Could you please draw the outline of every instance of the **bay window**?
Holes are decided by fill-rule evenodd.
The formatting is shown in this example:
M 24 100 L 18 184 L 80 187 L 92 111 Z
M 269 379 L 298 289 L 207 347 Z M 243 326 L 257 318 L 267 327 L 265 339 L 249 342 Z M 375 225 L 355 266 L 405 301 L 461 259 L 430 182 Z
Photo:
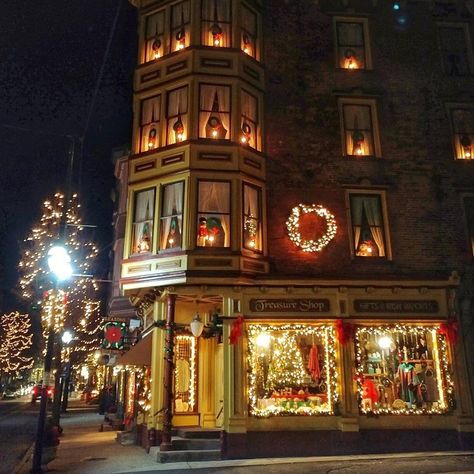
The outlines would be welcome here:
M 173 249 L 180 249 L 182 245 L 183 215 L 184 181 L 175 183 L 167 184 L 162 187 L 162 195 L 160 219 L 160 250 Z
M 202 0 L 201 21 L 201 41 L 203 45 L 217 47 L 232 47 L 231 24 L 231 0 Z
M 165 53 L 165 11 L 161 10 L 146 17 L 145 38 L 145 62 L 153 61 L 162 57 Z
M 240 133 L 240 142 L 244 145 L 250 146 L 251 148 L 260 149 L 258 125 L 258 105 L 257 98 L 246 91 L 242 90 L 241 93 L 241 110 Z
M 134 196 L 134 206 L 132 230 L 132 239 L 131 254 L 149 253 L 152 249 L 153 238 L 154 216 L 155 188 L 141 191 L 137 191 Z
M 459 107 L 451 110 L 451 118 L 453 133 L 455 153 L 456 159 L 465 159 L 470 160 L 474 159 L 473 152 L 474 154 L 474 108 L 467 107 L 463 108 Z
M 241 11 L 241 50 L 245 53 L 254 58 L 258 60 L 259 59 L 257 47 L 257 34 L 258 28 L 257 19 L 257 15 L 252 11 L 243 5 L 242 4 Z
M 261 189 L 244 183 L 243 188 L 243 222 L 242 226 L 243 230 L 243 247 L 255 251 L 262 251 L 262 226 L 261 217 L 262 213 L 261 208 Z
M 171 13 L 171 52 L 179 51 L 189 46 L 190 44 L 190 1 L 186 0 L 172 6 Z
M 161 96 L 158 95 L 144 100 L 141 103 L 140 134 L 141 134 L 140 143 L 140 152 L 144 152 L 156 148 L 160 146 L 160 120 Z
M 335 20 L 337 48 L 336 54 L 337 58 L 337 67 L 350 70 L 363 69 L 367 69 L 366 34 L 367 24 L 366 20 L 351 19 L 349 20 Z
M 199 127 L 199 136 L 204 138 L 223 139 L 230 139 L 230 131 L 231 127 L 230 120 L 230 101 L 231 95 L 229 86 L 209 85 L 200 84 L 200 104 Z
M 188 87 L 186 86 L 168 92 L 167 115 L 167 144 L 178 143 L 186 139 L 188 128 Z
M 197 227 L 197 247 L 230 247 L 230 182 L 224 181 L 198 181 L 198 204 Z

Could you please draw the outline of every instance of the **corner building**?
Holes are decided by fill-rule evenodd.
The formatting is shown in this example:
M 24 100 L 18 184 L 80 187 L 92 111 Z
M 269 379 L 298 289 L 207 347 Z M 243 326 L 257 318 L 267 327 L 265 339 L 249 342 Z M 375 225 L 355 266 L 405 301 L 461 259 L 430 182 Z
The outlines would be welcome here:
M 129 161 L 128 206 L 124 257 L 121 267 L 121 291 L 135 303 L 143 320 L 141 339 L 129 352 L 143 355 L 136 364 L 148 365 L 147 400 L 135 413 L 144 444 L 161 444 L 164 451 L 176 449 L 162 434 L 181 427 L 219 430 L 222 457 L 248 457 L 458 449 L 473 448 L 473 311 L 474 163 L 471 150 L 474 137 L 472 2 L 423 0 L 399 2 L 368 0 L 293 1 L 225 0 L 178 1 L 133 0 L 139 15 L 139 61 L 134 80 L 134 116 L 132 154 Z M 204 330 L 199 338 L 191 334 L 192 327 Z

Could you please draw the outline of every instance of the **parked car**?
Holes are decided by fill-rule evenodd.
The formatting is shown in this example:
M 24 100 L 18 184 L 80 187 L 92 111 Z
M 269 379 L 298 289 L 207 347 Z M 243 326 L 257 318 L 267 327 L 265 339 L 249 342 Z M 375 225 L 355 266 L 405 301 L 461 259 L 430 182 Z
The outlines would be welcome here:
M 6 386 L 8 387 L 5 387 L 2 398 L 5 399 L 12 399 L 17 398 L 18 394 L 16 388 L 11 386 Z
M 35 404 L 36 401 L 41 399 L 42 391 L 42 386 L 41 384 L 37 384 L 32 388 L 31 393 L 32 399 L 31 397 L 31 402 Z M 47 389 L 47 393 L 48 401 L 52 403 L 54 389 L 53 388 L 48 386 Z

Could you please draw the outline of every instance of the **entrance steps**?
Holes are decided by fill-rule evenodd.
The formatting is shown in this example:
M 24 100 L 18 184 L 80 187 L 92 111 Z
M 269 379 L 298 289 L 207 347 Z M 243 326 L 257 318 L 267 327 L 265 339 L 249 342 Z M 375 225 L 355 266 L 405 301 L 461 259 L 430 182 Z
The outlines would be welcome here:
M 176 431 L 176 435 L 172 436 L 172 449 L 169 451 L 160 451 L 158 446 L 150 447 L 150 455 L 160 463 L 221 460 L 220 441 L 220 430 L 216 429 L 186 428 L 181 428 Z

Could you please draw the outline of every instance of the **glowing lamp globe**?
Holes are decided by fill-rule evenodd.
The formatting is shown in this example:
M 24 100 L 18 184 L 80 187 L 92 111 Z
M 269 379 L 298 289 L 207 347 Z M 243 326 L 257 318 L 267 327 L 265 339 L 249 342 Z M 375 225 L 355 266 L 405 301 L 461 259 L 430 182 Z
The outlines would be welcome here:
M 72 341 L 73 337 L 72 331 L 66 330 L 62 335 L 61 339 L 63 343 L 67 345 L 68 344 Z
M 204 328 L 204 324 L 201 319 L 198 313 L 196 313 L 193 319 L 190 324 L 190 328 L 192 333 L 194 337 L 200 337 L 202 333 Z
M 257 346 L 258 346 L 265 349 L 269 348 L 271 341 L 271 335 L 265 332 L 261 332 L 256 338 L 256 342 Z
M 71 259 L 66 249 L 63 246 L 57 245 L 52 247 L 48 252 L 48 265 L 51 272 L 55 274 L 55 275 L 59 281 L 69 279 L 72 275 L 73 272 L 71 264 Z
M 386 336 L 382 336 L 378 341 L 379 346 L 383 349 L 389 349 L 392 343 L 392 339 L 390 337 Z

